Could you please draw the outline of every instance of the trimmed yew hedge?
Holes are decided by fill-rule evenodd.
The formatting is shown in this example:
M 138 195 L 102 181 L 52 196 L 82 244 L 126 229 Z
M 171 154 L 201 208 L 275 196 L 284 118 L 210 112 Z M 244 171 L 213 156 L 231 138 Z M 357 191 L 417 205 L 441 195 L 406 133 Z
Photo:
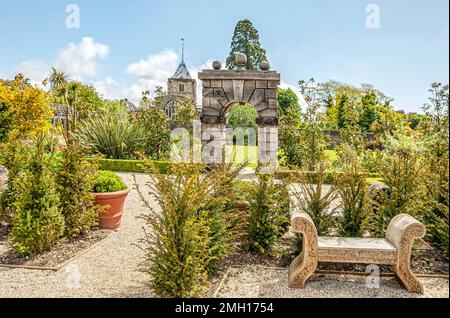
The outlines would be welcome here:
M 133 160 L 111 159 L 99 159 L 99 170 L 107 170 L 121 172 L 129 172 L 142 173 L 146 172 L 143 164 L 143 160 Z M 168 161 L 152 161 L 156 168 L 158 168 L 161 173 L 165 174 L 170 171 L 171 163 Z

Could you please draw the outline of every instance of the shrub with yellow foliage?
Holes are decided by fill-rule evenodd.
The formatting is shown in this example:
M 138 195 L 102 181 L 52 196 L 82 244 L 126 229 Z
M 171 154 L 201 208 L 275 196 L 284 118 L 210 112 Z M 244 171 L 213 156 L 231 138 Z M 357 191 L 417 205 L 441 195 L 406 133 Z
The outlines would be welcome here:
M 50 94 L 37 87 L 32 85 L 20 74 L 11 81 L 0 80 L 0 105 L 3 105 L 7 113 L 2 116 L 10 117 L 10 128 L 14 135 L 22 138 L 35 136 L 39 133 L 48 130 L 50 126 L 49 118 L 53 115 L 53 110 L 49 104 Z

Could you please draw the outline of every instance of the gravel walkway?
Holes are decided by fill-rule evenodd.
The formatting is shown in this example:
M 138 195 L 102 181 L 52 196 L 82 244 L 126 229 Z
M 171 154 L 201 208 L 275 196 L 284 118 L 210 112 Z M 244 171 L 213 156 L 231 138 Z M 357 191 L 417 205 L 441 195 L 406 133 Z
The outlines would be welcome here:
M 138 264 L 142 261 L 142 251 L 134 245 L 143 235 L 142 226 L 144 221 L 136 216 L 147 211 L 142 205 L 136 190 L 132 190 L 128 196 L 125 207 L 122 223 L 120 227 L 94 248 L 57 272 L 33 270 L 0 268 L 0 298 L 5 297 L 152 297 L 151 291 L 146 285 L 149 279 L 147 274 L 137 271 Z M 133 182 L 132 174 L 124 173 L 118 173 L 127 185 L 132 186 Z M 137 175 L 137 180 L 142 189 L 148 179 L 145 175 Z
M 119 229 L 111 233 L 106 239 L 89 251 L 57 272 L 33 270 L 0 268 L 0 298 L 9 297 L 154 297 L 147 285 L 150 277 L 144 273 L 137 271 L 138 266 L 142 259 L 142 251 L 134 245 L 143 235 L 143 220 L 136 216 L 148 212 L 142 205 L 136 190 L 132 190 L 127 199 L 122 223 Z M 254 265 L 239 269 L 231 268 L 228 276 L 218 293 L 217 297 L 416 297 L 406 292 L 393 278 L 382 278 L 381 289 L 369 289 L 364 286 L 365 278 L 354 276 L 341 277 L 334 275 L 327 276 L 321 275 L 314 275 L 304 290 L 287 288 L 287 269 L 272 269 Z M 448 279 L 424 279 L 426 293 L 424 297 L 448 297 Z M 148 192 L 145 187 L 148 177 L 144 175 L 136 174 L 137 181 L 144 193 Z M 127 173 L 118 173 L 129 186 L 133 186 L 133 174 Z
M 398 283 L 394 277 L 381 277 L 379 288 L 368 288 L 366 285 L 366 277 L 362 276 L 346 275 L 333 275 L 315 274 L 308 280 L 304 289 L 295 289 L 287 287 L 288 277 L 288 269 L 280 268 L 269 268 L 255 265 L 238 268 L 234 267 L 229 269 L 228 276 L 224 281 L 217 294 L 217 297 L 228 298 L 255 298 L 262 297 L 274 298 L 278 297 L 293 298 L 403 298 L 421 297 L 446 298 L 449 296 L 449 284 L 448 279 L 432 278 L 419 278 L 424 285 L 425 292 L 423 296 L 409 293 Z

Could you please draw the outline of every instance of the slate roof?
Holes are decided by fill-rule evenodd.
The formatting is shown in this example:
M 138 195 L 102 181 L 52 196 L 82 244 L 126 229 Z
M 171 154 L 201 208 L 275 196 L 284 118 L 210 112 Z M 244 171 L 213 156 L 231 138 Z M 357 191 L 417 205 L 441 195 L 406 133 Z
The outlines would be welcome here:
M 192 79 L 184 60 L 182 60 L 180 64 L 174 74 L 172 78 L 181 79 Z

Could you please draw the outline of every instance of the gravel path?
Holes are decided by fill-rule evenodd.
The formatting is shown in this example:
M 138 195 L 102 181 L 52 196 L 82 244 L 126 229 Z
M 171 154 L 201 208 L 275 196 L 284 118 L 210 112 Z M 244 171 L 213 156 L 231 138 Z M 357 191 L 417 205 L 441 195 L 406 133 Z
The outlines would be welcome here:
M 425 292 L 423 296 L 409 293 L 398 283 L 394 277 L 381 277 L 379 288 L 370 288 L 366 287 L 366 277 L 362 276 L 346 275 L 334 275 L 315 274 L 308 280 L 304 289 L 295 289 L 287 287 L 288 277 L 288 269 L 280 268 L 270 268 L 256 265 L 230 268 L 228 272 L 228 276 L 223 282 L 217 294 L 217 297 L 228 298 L 255 298 L 262 297 L 275 298 L 279 297 L 292 298 L 403 298 L 421 297 L 447 298 L 449 294 L 449 284 L 448 279 L 432 278 L 419 278 L 424 285 Z
M 9 297 L 154 297 L 147 285 L 150 278 L 147 274 L 137 271 L 138 266 L 142 259 L 142 251 L 134 245 L 143 235 L 143 220 L 136 217 L 148 211 L 142 205 L 136 190 L 132 190 L 127 199 L 121 226 L 98 245 L 57 272 L 33 270 L 0 268 L 0 298 Z M 287 288 L 287 269 L 273 269 L 256 265 L 239 268 L 231 268 L 228 276 L 218 293 L 217 297 L 417 297 L 408 293 L 392 278 L 382 278 L 380 289 L 369 289 L 364 286 L 365 278 L 354 276 L 341 277 L 334 275 L 314 275 L 304 290 Z M 448 279 L 424 279 L 425 289 L 425 297 L 448 297 Z M 146 193 L 145 183 L 149 180 L 147 176 L 138 173 L 136 177 L 141 190 Z M 131 188 L 133 184 L 133 174 L 127 173 L 118 173 Z
M 122 223 L 118 230 L 114 231 L 96 247 L 69 264 L 58 272 L 33 270 L 0 268 L 0 298 L 5 297 L 153 297 L 152 293 L 146 285 L 149 279 L 148 275 L 136 270 L 142 259 L 142 251 L 134 245 L 143 235 L 142 226 L 144 221 L 136 216 L 147 211 L 142 206 L 137 191 L 133 189 L 127 197 Z M 127 185 L 132 186 L 133 182 L 132 174 L 124 173 L 118 173 Z M 148 179 L 147 176 L 137 174 L 136 178 L 142 189 Z

